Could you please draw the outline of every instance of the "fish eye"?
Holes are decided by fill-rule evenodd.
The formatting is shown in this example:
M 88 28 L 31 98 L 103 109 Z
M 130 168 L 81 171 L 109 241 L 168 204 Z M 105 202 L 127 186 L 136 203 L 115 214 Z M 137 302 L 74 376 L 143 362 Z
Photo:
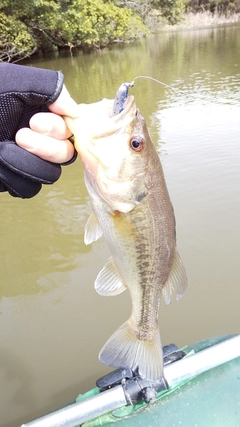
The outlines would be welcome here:
M 143 140 L 139 138 L 133 137 L 130 141 L 130 145 L 133 150 L 137 152 L 141 151 L 143 148 Z

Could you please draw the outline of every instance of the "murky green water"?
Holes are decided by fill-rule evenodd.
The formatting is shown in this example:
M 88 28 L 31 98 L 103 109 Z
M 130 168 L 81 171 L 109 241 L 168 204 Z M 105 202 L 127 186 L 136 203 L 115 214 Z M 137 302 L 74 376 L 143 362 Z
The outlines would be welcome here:
M 162 34 L 139 42 L 94 54 L 52 59 L 30 63 L 37 66 L 63 70 L 68 89 L 78 102 L 94 102 L 106 97 L 112 98 L 121 82 L 131 80 L 138 75 L 150 75 L 174 87 L 175 91 L 147 80 L 137 80 L 133 90 L 138 106 L 145 117 L 162 161 L 177 220 L 178 247 L 188 273 L 189 288 L 183 300 L 168 307 L 162 303 L 160 317 L 162 344 L 173 342 L 180 346 L 216 335 L 240 332 L 239 299 L 240 268 L 239 262 L 240 216 L 240 26 Z M 93 289 L 94 279 L 108 258 L 108 250 L 103 240 L 89 247 L 83 244 L 84 225 L 90 212 L 89 200 L 83 182 L 83 171 L 80 160 L 71 166 L 64 168 L 62 176 L 54 186 L 45 186 L 41 193 L 32 200 L 18 200 L 1 193 L 0 301 L 0 427 L 16 427 L 22 423 L 47 412 L 74 398 L 78 394 L 94 386 L 96 379 L 109 370 L 98 362 L 98 352 L 108 337 L 129 315 L 131 307 L 128 293 L 114 298 L 99 297 Z

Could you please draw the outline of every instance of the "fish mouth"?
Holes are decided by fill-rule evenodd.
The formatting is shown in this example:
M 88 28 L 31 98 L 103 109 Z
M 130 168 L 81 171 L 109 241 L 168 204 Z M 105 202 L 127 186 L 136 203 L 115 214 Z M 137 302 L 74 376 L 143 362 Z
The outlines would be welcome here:
M 133 120 L 137 113 L 137 110 L 134 96 L 132 95 L 127 98 L 125 107 L 123 111 L 116 115 L 115 116 L 113 110 L 114 104 L 114 100 L 105 98 L 98 102 L 90 104 L 78 104 L 79 116 L 76 120 L 65 116 L 64 119 L 68 127 L 75 137 L 75 145 L 78 152 L 80 152 L 83 146 L 89 146 L 89 141 L 96 140 L 105 137 L 110 136 L 114 133 L 126 127 Z
M 134 102 L 135 104 L 135 99 L 133 95 L 129 95 L 126 100 L 126 104 L 124 109 L 118 114 L 114 114 L 113 109 L 110 117 L 115 117 L 113 118 L 118 119 L 120 118 L 126 114 L 130 111 L 133 105 Z M 112 100 L 112 101 L 114 105 L 114 100 Z
M 114 100 L 110 100 L 104 99 L 100 102 L 108 103 L 108 107 L 106 110 L 106 121 L 102 125 L 107 127 L 104 131 L 100 126 L 93 136 L 95 138 L 101 138 L 106 136 L 110 136 L 114 133 L 128 125 L 133 120 L 136 115 L 137 109 L 135 103 L 135 99 L 133 95 L 127 97 L 125 109 L 117 115 L 114 115 L 113 110 Z
M 83 107 L 83 111 L 80 110 L 77 126 L 79 130 L 78 132 L 74 132 L 75 129 L 71 129 L 75 136 L 77 150 L 80 155 L 84 152 L 86 155 L 86 150 L 95 158 L 94 149 L 95 145 L 103 138 L 110 137 L 119 131 L 122 131 L 133 121 L 137 114 L 137 110 L 134 96 L 131 95 L 127 98 L 125 107 L 123 111 L 116 115 L 113 115 L 113 108 L 114 100 L 104 98 L 102 101 L 92 104 L 93 108 L 91 113 L 91 105 L 89 105 L 90 109 L 89 111 Z

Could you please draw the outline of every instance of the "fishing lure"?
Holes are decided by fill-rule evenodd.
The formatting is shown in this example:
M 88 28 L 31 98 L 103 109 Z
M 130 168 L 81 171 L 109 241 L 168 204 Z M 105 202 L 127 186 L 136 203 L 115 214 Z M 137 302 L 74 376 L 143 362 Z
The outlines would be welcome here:
M 134 86 L 134 82 L 136 79 L 143 78 L 149 79 L 170 88 L 174 90 L 177 90 L 171 86 L 164 83 L 156 79 L 149 76 L 136 76 L 131 83 L 125 82 L 121 84 L 117 91 L 115 95 L 113 107 L 113 115 L 117 115 L 121 113 L 125 108 L 128 95 L 129 88 Z
M 113 110 L 113 115 L 116 115 L 121 113 L 124 109 L 126 105 L 126 101 L 127 101 L 129 87 L 133 87 L 134 86 L 134 82 L 128 83 L 126 82 L 121 84 L 117 91 L 114 99 Z

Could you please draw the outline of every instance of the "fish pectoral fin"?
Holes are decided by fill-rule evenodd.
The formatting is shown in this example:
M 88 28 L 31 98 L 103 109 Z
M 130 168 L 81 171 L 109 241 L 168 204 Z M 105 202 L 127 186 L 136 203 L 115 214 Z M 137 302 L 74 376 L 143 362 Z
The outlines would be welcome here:
M 85 227 L 84 242 L 86 245 L 90 244 L 99 239 L 102 235 L 102 230 L 97 219 L 96 215 L 92 212 L 87 222 Z
M 186 290 L 187 286 L 187 278 L 185 269 L 181 259 L 177 251 L 178 250 L 176 250 L 171 270 L 168 278 L 164 285 L 162 292 L 165 302 L 168 306 L 171 303 L 173 291 L 174 291 L 176 295 L 176 299 L 179 300 L 184 294 Z
M 110 258 L 110 259 L 107 263 L 99 273 L 95 281 L 94 285 L 95 289 L 100 295 L 105 296 L 114 296 L 119 294 L 123 292 L 127 288 L 119 274 L 119 273 L 115 264 L 112 258 Z
M 157 330 L 153 340 L 150 341 L 141 339 L 133 332 L 128 322 L 125 322 L 107 341 L 99 353 L 99 360 L 106 365 L 116 368 L 128 368 L 135 372 L 137 370 L 142 378 L 146 378 L 151 381 L 157 381 L 163 376 L 163 363 L 162 350 L 159 332 Z

